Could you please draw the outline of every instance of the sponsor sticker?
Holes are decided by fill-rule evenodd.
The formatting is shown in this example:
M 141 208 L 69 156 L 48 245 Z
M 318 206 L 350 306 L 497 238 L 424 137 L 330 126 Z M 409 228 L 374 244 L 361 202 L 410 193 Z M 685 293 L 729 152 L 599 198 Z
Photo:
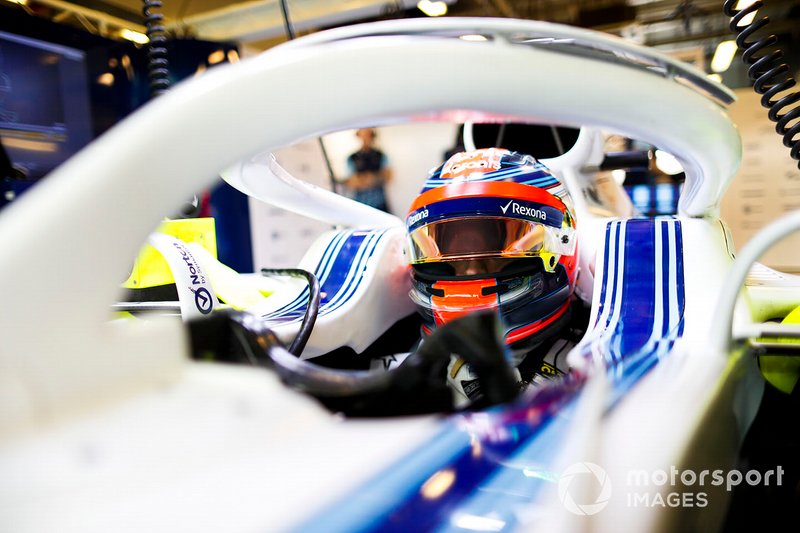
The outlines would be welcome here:
M 500 205 L 501 212 L 505 215 L 518 215 L 518 216 L 532 219 L 543 222 L 547 222 L 547 213 L 542 207 L 533 207 L 529 205 L 525 205 L 515 200 L 511 200 L 504 205 Z
M 477 151 L 460 153 L 453 156 L 447 161 L 441 172 L 441 178 L 445 179 L 468 175 L 474 172 L 483 173 L 501 169 L 501 159 L 505 152 L 492 148 Z
M 184 320 L 194 317 L 207 315 L 218 305 L 218 301 L 211 285 L 200 264 L 184 242 L 171 236 L 160 233 L 154 233 L 149 237 L 148 241 L 155 249 L 159 251 L 167 262 L 173 275 L 176 285 L 181 309 L 181 313 Z

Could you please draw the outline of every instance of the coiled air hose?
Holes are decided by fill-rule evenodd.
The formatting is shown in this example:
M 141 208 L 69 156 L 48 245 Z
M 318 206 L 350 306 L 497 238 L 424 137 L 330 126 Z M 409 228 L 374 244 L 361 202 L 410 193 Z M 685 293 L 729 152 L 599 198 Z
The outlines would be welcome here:
M 149 40 L 148 49 L 148 74 L 151 99 L 165 92 L 170 88 L 169 69 L 166 46 L 167 37 L 165 28 L 163 24 L 163 15 L 155 10 L 162 7 L 162 0 L 143 0 L 143 14 L 145 18 L 146 34 Z
M 731 18 L 730 30 L 737 34 L 736 44 L 742 51 L 742 59 L 748 67 L 748 76 L 754 83 L 753 87 L 756 93 L 762 95 L 761 102 L 762 106 L 768 109 L 768 118 L 775 123 L 776 132 L 783 137 L 783 144 L 790 149 L 790 156 L 797 161 L 800 169 L 800 112 L 800 106 L 790 107 L 800 102 L 800 92 L 796 91 L 777 97 L 781 93 L 787 91 L 796 85 L 789 66 L 781 60 L 784 56 L 782 50 L 774 48 L 779 39 L 773 34 L 759 37 L 755 34 L 769 24 L 769 17 L 763 16 L 744 26 L 740 26 L 741 19 L 763 7 L 763 2 L 759 0 L 740 10 L 734 9 L 738 0 L 725 0 L 723 7 L 724 13 Z M 790 123 L 797 120 L 791 127 Z

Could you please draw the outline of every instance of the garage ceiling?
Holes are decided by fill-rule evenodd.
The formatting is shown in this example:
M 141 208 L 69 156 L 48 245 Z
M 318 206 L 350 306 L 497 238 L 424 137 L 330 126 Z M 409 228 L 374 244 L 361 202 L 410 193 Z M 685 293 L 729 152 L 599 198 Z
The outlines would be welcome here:
M 449 15 L 511 17 L 559 22 L 616 33 L 646 45 L 675 50 L 715 46 L 720 40 L 730 38 L 727 18 L 722 15 L 722 0 L 446 0 L 449 5 Z M 279 0 L 163 0 L 163 5 L 158 11 L 163 14 L 169 31 L 177 35 L 190 36 L 213 41 L 236 41 L 256 50 L 264 49 L 284 40 L 284 27 Z M 288 0 L 287 4 L 293 25 L 298 33 L 310 32 L 334 26 L 384 18 L 422 16 L 416 8 L 416 0 Z M 15 2 L 26 1 L 31 12 L 65 23 L 78 24 L 90 30 L 112 36 L 122 27 L 144 32 L 142 0 L 6 0 Z M 773 16 L 772 32 L 797 34 L 800 29 L 800 2 L 796 0 L 766 0 L 767 6 L 760 11 Z

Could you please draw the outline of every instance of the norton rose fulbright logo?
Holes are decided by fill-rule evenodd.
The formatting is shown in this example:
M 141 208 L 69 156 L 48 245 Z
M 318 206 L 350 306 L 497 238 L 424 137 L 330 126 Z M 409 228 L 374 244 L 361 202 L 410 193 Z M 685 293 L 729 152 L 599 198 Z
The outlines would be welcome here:
M 201 285 L 207 282 L 196 260 L 189 250 L 181 244 L 174 242 L 173 245 L 178 251 L 187 268 L 191 285 L 188 289 L 194 294 L 194 302 L 195 306 L 200 313 L 204 315 L 212 311 L 214 303 L 211 294 L 208 289 Z
M 728 493 L 743 482 L 749 485 L 782 486 L 783 466 L 778 465 L 776 469 L 770 469 L 763 473 L 757 470 L 749 470 L 745 472 L 735 469 L 726 472 L 720 469 L 695 471 L 690 469 L 679 470 L 674 465 L 667 470 L 657 470 L 649 471 L 641 469 L 629 470 L 626 477 L 626 490 L 625 503 L 627 507 L 640 507 L 683 508 L 692 507 L 705 508 L 710 501 L 706 487 L 723 487 Z M 612 496 L 612 485 L 610 477 L 604 469 L 598 465 L 590 462 L 579 462 L 571 465 L 563 471 L 558 481 L 558 493 L 560 501 L 566 510 L 576 515 L 589 516 L 601 512 L 608 504 Z
M 199 311 L 203 314 L 207 314 L 211 312 L 213 308 L 213 301 L 210 293 L 205 287 L 201 287 L 196 290 L 192 289 L 194 293 L 195 305 Z

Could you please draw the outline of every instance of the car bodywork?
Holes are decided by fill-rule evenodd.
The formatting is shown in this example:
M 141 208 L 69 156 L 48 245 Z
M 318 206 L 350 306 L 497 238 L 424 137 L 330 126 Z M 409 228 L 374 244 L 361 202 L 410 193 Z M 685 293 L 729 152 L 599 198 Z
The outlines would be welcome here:
M 695 71 L 657 53 L 592 32 L 543 23 L 485 19 L 377 23 L 321 33 L 279 47 L 251 60 L 220 67 L 159 97 L 54 172 L 46 182 L 0 215 L 0 285 L 5 304 L 0 310 L 1 374 L 0 524 L 13 531 L 164 530 L 509 530 L 523 528 L 642 530 L 679 525 L 692 528 L 718 524 L 728 500 L 723 491 L 709 495 L 709 507 L 674 510 L 657 506 L 630 506 L 624 496 L 630 471 L 730 467 L 759 401 L 762 384 L 752 359 L 710 338 L 717 299 L 732 262 L 732 246 L 718 217 L 718 203 L 739 162 L 741 146 L 724 108 L 732 95 Z M 175 321 L 123 324 L 106 320 L 122 274 L 142 241 L 174 203 L 255 154 L 329 131 L 367 124 L 460 117 L 465 116 L 611 129 L 673 152 L 685 167 L 686 182 L 677 217 L 660 220 L 617 219 L 586 215 L 580 223 L 585 298 L 591 299 L 590 329 L 571 357 L 577 376 L 484 412 L 390 420 L 340 420 L 266 371 L 189 360 L 185 326 Z M 307 256 L 311 270 L 340 256 L 348 272 L 330 298 L 310 348 L 322 354 L 328 343 L 363 348 L 385 323 L 409 313 L 401 268 L 402 222 L 346 205 L 330 211 L 330 220 L 353 228 L 333 234 Z M 603 508 L 580 507 L 579 489 L 569 489 L 573 509 L 559 490 L 559 476 L 573 465 L 601 465 L 613 487 L 590 499 Z M 328 193 L 314 189 L 292 199 L 298 188 L 291 185 L 275 205 L 322 214 Z M 580 159 L 552 168 L 573 191 L 581 191 Z M 297 309 L 290 306 L 260 313 L 277 324 Z M 487 36 L 484 42 L 460 40 L 467 33 Z M 364 70 L 380 73 L 364 84 Z M 648 487 L 657 493 L 679 488 Z

